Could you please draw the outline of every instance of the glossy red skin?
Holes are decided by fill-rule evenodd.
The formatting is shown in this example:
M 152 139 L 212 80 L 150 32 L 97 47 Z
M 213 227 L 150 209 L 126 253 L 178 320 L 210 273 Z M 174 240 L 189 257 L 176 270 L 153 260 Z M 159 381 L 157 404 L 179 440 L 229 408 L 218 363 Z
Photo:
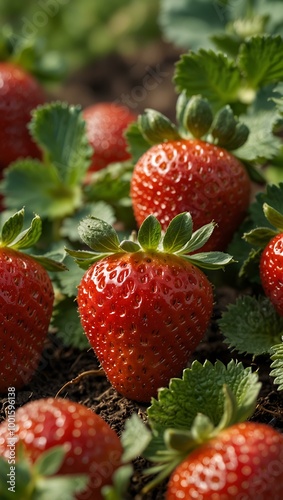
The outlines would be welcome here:
M 170 378 L 180 376 L 187 364 L 191 354 L 203 337 L 211 317 L 213 302 L 212 287 L 203 272 L 193 266 L 182 258 L 167 254 L 159 254 L 147 252 L 139 252 L 132 254 L 128 253 L 109 256 L 93 264 L 85 274 L 79 287 L 77 299 L 82 326 L 110 382 L 117 391 L 127 398 L 148 403 L 152 397 L 157 395 L 157 388 L 168 385 Z
M 283 499 L 283 435 L 271 427 L 264 424 L 246 422 L 241 424 L 237 424 L 221 432 L 218 437 L 192 452 L 174 471 L 169 479 L 166 500 L 178 500 L 182 499 L 191 500 L 279 500 Z
M 0 392 L 6 392 L 9 386 L 13 386 L 17 389 L 24 387 L 36 372 L 47 333 L 52 313 L 54 297 L 53 287 L 47 271 L 33 259 L 27 255 L 8 248 L 0 248 L 0 342 L 1 346 L 0 365 Z
M 14 161 L 20 158 L 27 157 L 40 158 L 41 154 L 36 144 L 32 139 L 27 127 L 31 119 L 31 111 L 39 105 L 44 103 L 46 99 L 45 93 L 41 86 L 35 78 L 19 67 L 11 63 L 5 62 L 0 62 L 0 169 L 4 168 Z
M 135 166 L 132 178 L 131 189 L 131 195 L 135 217 L 138 225 L 150 214 L 156 215 L 164 230 L 172 218 L 180 213 L 187 211 L 191 213 L 194 223 L 194 229 L 198 229 L 205 224 L 215 221 L 218 225 L 207 243 L 199 251 L 224 250 L 231 239 L 235 231 L 244 218 L 250 199 L 251 184 L 247 173 L 241 162 L 225 150 L 204 141 L 192 140 L 171 141 L 153 146 L 141 157 Z
M 90 144 L 94 149 L 94 153 L 92 157 L 92 162 L 89 171 L 91 172 L 100 170 L 106 167 L 109 163 L 124 161 L 131 157 L 127 150 L 127 145 L 124 133 L 129 124 L 136 120 L 136 115 L 126 107 L 109 102 L 104 102 L 89 106 L 83 112 L 83 117 L 86 122 L 87 135 Z
M 273 238 L 265 248 L 261 256 L 260 265 L 260 277 L 263 288 L 266 295 L 271 301 L 279 315 L 283 316 L 283 234 L 278 234 Z
M 27 403 L 16 411 L 16 428 L 15 435 L 17 440 L 21 440 L 32 463 L 45 451 L 57 445 L 62 445 L 66 451 L 66 455 L 62 465 L 57 474 L 89 474 L 90 478 L 87 489 L 75 497 L 84 500 L 90 499 L 103 500 L 100 490 L 103 485 L 111 483 L 111 476 L 121 463 L 122 446 L 117 435 L 104 420 L 84 405 L 60 398 L 46 398 Z M 10 450 L 7 446 L 8 440 L 11 436 L 6 421 L 0 424 L 0 455 L 9 459 Z

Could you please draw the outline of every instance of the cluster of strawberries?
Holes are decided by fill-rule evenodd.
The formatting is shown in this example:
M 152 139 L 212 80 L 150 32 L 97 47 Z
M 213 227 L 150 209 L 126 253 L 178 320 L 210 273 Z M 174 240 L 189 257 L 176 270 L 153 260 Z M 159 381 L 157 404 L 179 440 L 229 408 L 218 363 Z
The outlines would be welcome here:
M 251 181 L 244 164 L 233 153 L 247 138 L 235 119 L 228 134 L 219 128 L 219 117 L 214 117 L 207 101 L 198 97 L 183 101 L 181 128 L 175 127 L 161 115 L 150 110 L 138 117 L 128 109 L 112 103 L 102 103 L 91 106 L 82 112 L 93 154 L 88 174 L 105 168 L 109 163 L 131 160 L 125 133 L 126 129 L 138 132 L 149 146 L 133 167 L 130 192 L 138 234 L 121 242 L 111 226 L 91 216 L 80 222 L 79 231 L 82 241 L 91 246 L 91 252 L 66 250 L 86 272 L 78 286 L 77 304 L 82 326 L 109 381 L 121 395 L 148 404 L 161 387 L 166 387 L 172 378 L 180 376 L 194 350 L 204 336 L 213 312 L 213 288 L 204 270 L 224 268 L 233 258 L 224 252 L 247 212 L 251 199 Z M 106 488 L 123 462 L 122 442 L 108 424 L 83 405 L 57 397 L 30 402 L 16 411 L 15 441 L 18 458 L 11 463 L 9 441 L 11 437 L 8 420 L 0 425 L 0 466 L 6 474 L 20 464 L 26 475 L 20 475 L 15 490 L 0 479 L 1 499 L 12 498 L 11 492 L 15 491 L 15 498 L 41 498 L 56 478 L 53 488 L 66 492 L 66 498 L 106 498 Z M 3 395 L 10 386 L 20 390 L 32 379 L 38 365 L 53 312 L 54 292 L 49 272 L 64 270 L 64 265 L 24 252 L 38 241 L 42 228 L 39 216 L 35 216 L 29 228 L 24 230 L 24 212 L 23 208 L 3 224 L 0 241 L 0 303 L 1 373 L 0 388 Z M 193 450 L 174 470 L 168 484 L 167 499 L 258 498 L 279 500 L 283 492 L 283 435 L 267 425 L 248 422 L 236 422 Z M 2 172 L 15 160 L 25 157 L 40 158 L 44 153 L 33 141 L 28 129 L 31 111 L 48 100 L 40 84 L 22 69 L 10 63 L 0 63 L 0 106 L 1 114 L 0 147 L 0 164 Z M 262 253 L 260 271 L 263 288 L 281 316 L 283 308 L 282 251 L 283 233 L 275 234 Z M 224 135 L 233 152 L 225 147 Z M 85 182 L 92 182 L 90 174 Z M 213 140 L 207 140 L 208 131 Z

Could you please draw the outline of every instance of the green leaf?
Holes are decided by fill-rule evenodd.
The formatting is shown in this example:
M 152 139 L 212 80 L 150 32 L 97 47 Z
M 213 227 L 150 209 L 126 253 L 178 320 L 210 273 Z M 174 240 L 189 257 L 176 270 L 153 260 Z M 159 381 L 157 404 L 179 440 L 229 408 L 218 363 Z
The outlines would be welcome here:
M 214 3 L 209 0 L 203 0 L 199 1 L 191 0 L 176 0 L 173 2 L 170 0 L 161 0 L 160 7 L 159 22 L 166 39 L 172 42 L 179 47 L 186 49 L 190 49 L 194 50 L 200 47 L 209 48 L 212 46 L 211 37 L 215 34 L 222 30 L 229 18 L 230 9 L 224 7 L 225 2 L 218 2 Z
M 75 302 L 74 301 L 74 297 L 68 297 L 61 300 L 55 304 L 52 320 L 52 325 L 56 330 L 56 337 L 62 341 L 65 346 L 72 347 L 81 351 L 89 349 L 90 345 L 82 327 Z
M 80 240 L 78 230 L 78 226 L 81 220 L 90 215 L 103 220 L 109 224 L 114 224 L 116 221 L 113 208 L 108 204 L 102 201 L 97 201 L 99 202 L 86 203 L 70 217 L 66 217 L 63 221 L 60 228 L 60 235 L 64 237 L 73 242 L 76 242 Z
M 149 215 L 142 223 L 139 229 L 137 238 L 139 243 L 144 250 L 156 250 L 161 240 L 161 226 L 158 220 L 153 215 Z
M 283 319 L 276 312 L 270 301 L 265 297 L 256 298 L 251 296 L 243 296 L 238 298 L 235 304 L 230 304 L 222 316 L 218 323 L 221 331 L 224 337 L 224 342 L 228 344 L 231 350 L 236 350 L 240 353 L 247 353 L 256 356 L 269 353 L 272 346 L 280 342 L 283 330 Z
M 257 374 L 252 372 L 250 367 L 244 368 L 242 364 L 231 360 L 227 366 L 218 360 L 214 365 L 208 361 L 202 364 L 197 361 L 193 362 L 191 367 L 184 370 L 182 379 L 172 378 L 168 387 L 160 389 L 158 393 L 158 399 L 153 399 L 151 405 L 147 411 L 152 430 L 158 433 L 163 433 L 167 428 L 190 430 L 196 417 L 200 413 L 208 417 L 214 426 L 218 425 L 223 415 L 225 396 L 223 389 L 224 384 L 228 386 L 236 398 L 237 406 L 237 414 L 234 421 L 243 421 L 253 413 L 261 384 L 259 383 Z
M 157 144 L 162 142 L 166 140 L 176 140 L 181 138 L 176 127 L 168 118 L 161 113 L 155 110 L 151 109 L 145 109 L 143 114 L 139 115 L 138 120 L 138 126 L 144 138 L 151 144 Z
M 128 150 L 131 155 L 134 165 L 144 153 L 151 147 L 151 143 L 146 140 L 141 131 L 138 122 L 134 122 L 130 124 L 125 132 L 125 136 L 128 144 Z
M 39 456 L 34 465 L 36 472 L 41 475 L 50 476 L 55 475 L 59 470 L 65 458 L 66 452 L 63 446 L 54 446 L 43 453 Z
M 65 248 L 66 252 L 74 259 L 77 264 L 81 269 L 86 270 L 95 262 L 103 258 L 107 255 L 109 255 L 109 254 L 102 252 L 104 253 L 89 252 L 91 251 L 76 250 Z
M 209 239 L 212 234 L 215 227 L 214 223 L 208 223 L 197 230 L 193 232 L 192 236 L 184 247 L 180 249 L 177 253 L 181 255 L 186 254 L 193 252 L 194 252 L 203 246 Z
M 22 229 L 24 221 L 24 208 L 17 212 L 4 222 L 1 233 L 1 245 L 4 246 L 9 246 L 15 239 L 20 233 Z
M 34 494 L 34 498 L 37 500 L 56 500 L 73 500 L 76 498 L 76 494 L 84 491 L 86 487 L 89 477 L 85 474 L 76 474 L 70 475 L 63 475 L 45 478 L 43 477 L 38 478 Z
M 111 225 L 104 221 L 93 216 L 89 216 L 81 221 L 78 228 L 78 232 L 82 241 L 96 252 L 103 253 L 113 253 L 121 251 L 120 248 L 120 244 L 118 236 L 115 230 Z
M 271 159 L 277 155 L 282 145 L 281 139 L 275 136 L 273 132 L 274 127 L 278 120 L 278 114 L 274 109 L 268 110 L 253 110 L 251 107 L 249 114 L 242 115 L 240 118 L 248 128 L 250 132 L 247 140 L 244 145 L 237 149 L 235 156 L 244 161 L 257 162 L 263 163 Z
M 56 286 L 60 291 L 63 296 L 74 298 L 77 294 L 77 288 L 83 276 L 84 271 L 78 267 L 74 260 L 70 255 L 65 253 L 63 263 L 69 271 L 65 273 L 57 273 L 52 277 L 56 284 Z
M 275 227 L 278 231 L 279 232 L 283 232 L 283 214 L 266 203 L 265 204 L 264 202 L 263 207 L 264 214 L 270 224 Z
M 175 253 L 179 251 L 187 244 L 190 239 L 192 235 L 193 222 L 191 216 L 189 212 L 184 212 L 176 216 L 170 221 L 163 239 L 163 251 L 170 253 Z
M 181 256 L 193 264 L 204 269 L 212 270 L 224 268 L 228 264 L 233 263 L 234 261 L 232 256 L 222 252 L 213 251 L 209 252 L 200 252 L 192 255 L 188 255 L 184 254 Z
M 200 94 L 207 99 L 215 112 L 226 104 L 231 103 L 238 100 L 238 92 L 241 86 L 241 76 L 239 71 L 234 62 L 221 53 L 217 53 L 201 49 L 196 53 L 192 52 L 182 55 L 176 65 L 174 77 L 174 82 L 179 93 L 185 90 L 187 97 Z
M 123 162 L 110 164 L 106 167 L 96 172 L 93 172 L 90 177 L 90 183 L 85 188 L 85 190 L 88 200 L 93 201 L 100 201 L 102 200 L 111 203 L 116 202 L 118 204 L 119 200 L 129 196 L 131 176 L 132 178 L 133 164 L 127 161 Z
M 5 204 L 8 209 L 13 210 L 18 209 L 19 205 L 24 206 L 27 214 L 39 213 L 41 218 L 61 218 L 72 213 L 81 203 L 81 193 L 80 188 L 76 186 L 67 188 L 63 186 L 58 177 L 55 167 L 52 165 L 44 165 L 37 160 L 25 159 L 12 163 L 9 167 L 5 169 L 4 178 L 2 185 L 2 192 L 5 193 Z
M 127 419 L 125 423 L 125 427 L 122 433 L 121 438 L 122 445 L 124 450 L 122 458 L 123 462 L 127 463 L 141 455 L 148 445 L 152 438 L 152 434 L 145 424 L 137 414 L 133 413 L 130 418 Z M 136 439 L 138 435 L 139 439 Z
M 270 351 L 271 353 L 271 361 L 272 359 L 271 367 L 272 369 L 270 373 L 271 376 L 274 377 L 274 384 L 278 385 L 278 390 L 281 391 L 283 390 L 283 343 L 281 342 L 282 343 L 272 346 L 272 347 Z
M 14 249 L 26 249 L 31 247 L 35 245 L 39 239 L 41 235 L 42 231 L 42 222 L 40 216 L 36 216 L 32 219 L 30 227 L 18 235 L 18 236 L 10 246 Z
M 281 36 L 263 35 L 265 36 L 255 36 L 241 44 L 238 59 L 238 64 L 246 79 L 248 85 L 256 89 L 263 86 L 283 80 L 283 41 Z
M 85 128 L 85 122 L 82 117 L 81 107 L 61 102 L 53 102 L 39 107 L 33 111 L 32 120 L 30 123 L 30 130 L 34 138 L 44 151 L 49 163 L 53 163 L 55 166 L 62 183 L 68 186 L 74 186 L 84 179 L 86 171 L 90 165 L 92 150 L 87 139 Z
M 133 474 L 133 466 L 129 464 L 119 467 L 113 474 L 112 478 L 113 486 L 106 485 L 108 486 L 103 486 L 101 490 L 104 500 L 124 500 L 126 496 L 128 490 L 131 477 Z
M 254 246 L 258 246 L 262 248 L 264 248 L 269 242 L 269 241 L 278 233 L 269 228 L 265 228 L 263 227 L 261 228 L 256 228 L 247 233 L 243 233 L 243 237 L 250 245 Z
M 127 240 L 124 240 L 120 243 L 119 248 L 126 252 L 133 253 L 134 253 L 141 250 L 141 248 L 139 244 L 129 239 L 125 239 Z

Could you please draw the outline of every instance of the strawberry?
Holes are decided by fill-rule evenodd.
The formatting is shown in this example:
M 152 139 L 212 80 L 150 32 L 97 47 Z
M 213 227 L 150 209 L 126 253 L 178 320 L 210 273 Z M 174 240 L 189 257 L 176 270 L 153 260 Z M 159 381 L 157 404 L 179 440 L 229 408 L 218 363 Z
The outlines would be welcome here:
M 266 295 L 270 300 L 279 314 L 283 317 L 283 271 L 282 273 L 283 265 L 283 233 L 279 233 L 271 239 L 262 252 L 260 260 L 260 277 L 262 286 Z
M 250 201 L 251 182 L 243 163 L 228 151 L 228 147 L 235 148 L 242 144 L 247 135 L 246 128 L 239 128 L 235 118 L 230 116 L 232 112 L 225 108 L 212 125 L 212 115 L 210 118 L 208 103 L 200 98 L 188 103 L 182 113 L 183 127 L 180 131 L 162 115 L 152 110 L 148 110 L 138 118 L 137 126 L 140 133 L 148 142 L 149 147 L 136 162 L 133 173 L 131 185 L 131 196 L 135 218 L 139 226 L 150 213 L 154 215 L 160 220 L 163 230 L 167 227 L 169 220 L 180 212 L 187 211 L 191 213 L 196 229 L 213 220 L 218 225 L 204 250 L 221 250 L 225 249 L 245 215 Z M 229 134 L 224 130 L 219 130 L 221 118 L 228 113 L 232 121 L 229 125 Z M 132 137 L 129 133 L 129 143 Z M 209 138 L 215 141 L 209 143 Z M 206 132 L 206 139 L 202 139 Z
M 21 157 L 31 157 L 38 158 L 42 155 L 35 143 L 32 139 L 28 130 L 28 124 L 31 118 L 31 111 L 40 104 L 46 101 L 45 91 L 34 77 L 18 66 L 9 62 L 0 62 L 0 110 L 1 116 L 0 139 L 0 169 L 4 168 L 12 162 Z
M 219 433 L 216 437 L 192 451 L 185 459 L 172 473 L 167 487 L 166 500 L 187 499 L 210 500 L 214 499 L 221 500 L 227 499 L 266 500 L 281 500 L 283 493 L 283 435 L 268 425 L 251 422 L 243 422 L 231 426 Z
M 255 251 L 249 253 L 254 256 L 249 258 L 251 263 L 254 260 L 259 267 L 259 278 L 265 294 L 269 299 L 272 304 L 279 315 L 283 317 L 283 277 L 282 273 L 283 257 L 283 212 L 279 211 L 264 201 L 262 207 L 263 213 L 269 225 L 265 227 L 262 223 L 256 225 L 258 226 L 242 236 L 248 243 L 255 247 L 260 247 Z M 274 186 L 270 186 L 269 192 L 273 192 Z
M 213 296 L 212 285 L 197 265 L 209 268 L 221 267 L 231 261 L 231 257 L 220 253 L 188 255 L 207 241 L 214 228 L 212 223 L 192 234 L 192 220 L 190 214 L 184 213 L 173 219 L 164 237 L 161 236 L 161 227 L 157 219 L 151 215 L 146 219 L 139 230 L 137 241 L 125 240 L 120 243 L 117 234 L 111 226 L 93 217 L 89 217 L 82 221 L 78 229 L 82 240 L 92 248 L 95 252 L 87 252 L 67 250 L 75 259 L 80 266 L 87 269 L 78 288 L 77 302 L 82 326 L 110 382 L 119 393 L 133 400 L 147 402 L 156 394 L 159 387 L 167 384 L 170 378 L 179 375 L 187 363 L 192 352 L 203 337 L 211 317 L 213 304 Z
M 87 135 L 90 144 L 94 150 L 92 161 L 89 171 L 98 171 L 105 167 L 109 164 L 115 162 L 120 162 L 129 159 L 130 155 L 127 150 L 127 144 L 124 136 L 124 132 L 128 125 L 136 119 L 136 115 L 132 112 L 127 107 L 112 103 L 104 102 L 92 105 L 84 109 L 83 113 L 83 117 L 86 122 Z
M 16 453 L 16 465 L 19 460 L 18 450 L 21 442 L 24 455 L 30 463 L 35 464 L 42 457 L 45 452 L 50 451 L 56 447 L 62 446 L 64 451 L 63 460 L 55 475 L 58 476 L 86 474 L 88 479 L 85 489 L 75 498 L 84 500 L 91 499 L 102 500 L 101 487 L 110 483 L 113 473 L 119 466 L 121 461 L 122 447 L 118 436 L 103 419 L 84 405 L 65 399 L 49 397 L 27 403 L 15 411 L 15 428 L 13 436 Z M 0 455 L 8 461 L 11 456 L 11 451 L 8 445 L 11 438 L 8 419 L 0 424 Z M 36 490 L 36 472 L 33 481 L 25 483 L 26 494 L 20 498 L 38 498 L 32 495 Z M 32 469 L 30 465 L 29 469 L 32 476 Z M 61 494 L 64 496 L 64 489 Z
M 24 210 L 20 210 L 3 225 L 0 237 L 0 319 L 1 329 L 0 333 L 1 347 L 0 392 L 5 392 L 10 385 L 18 389 L 22 387 L 31 379 L 37 368 L 52 314 L 54 295 L 53 286 L 47 271 L 43 266 L 47 266 L 49 270 L 62 270 L 63 266 L 43 257 L 37 257 L 25 254 L 20 250 L 27 248 L 36 242 L 41 234 L 41 221 L 38 216 L 34 217 L 30 228 L 21 233 L 24 217 Z

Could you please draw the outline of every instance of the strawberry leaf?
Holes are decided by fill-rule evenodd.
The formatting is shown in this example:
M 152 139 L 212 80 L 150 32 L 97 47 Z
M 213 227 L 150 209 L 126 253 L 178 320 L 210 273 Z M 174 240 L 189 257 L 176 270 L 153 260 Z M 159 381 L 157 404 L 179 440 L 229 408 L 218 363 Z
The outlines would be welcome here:
M 189 212 L 184 212 L 176 216 L 170 221 L 163 239 L 163 251 L 170 253 L 174 253 L 179 251 L 187 244 L 190 239 L 192 235 L 193 222 L 191 216 Z
M 23 208 L 10 217 L 7 221 L 4 222 L 1 233 L 1 246 L 9 246 L 16 238 L 20 233 L 23 227 L 24 219 L 24 208 Z
M 278 386 L 278 390 L 281 391 L 283 390 L 283 343 L 281 342 L 282 343 L 272 346 L 271 351 L 271 361 L 272 359 L 271 367 L 272 369 L 270 373 L 271 376 L 274 377 L 274 383 Z
M 68 297 L 61 300 L 55 304 L 52 320 L 52 325 L 56 330 L 56 337 L 66 346 L 81 350 L 85 350 L 89 349 L 90 345 L 84 332 L 74 302 L 74 296 L 72 297 Z
M 144 153 L 151 147 L 151 143 L 144 137 L 140 129 L 138 122 L 134 122 L 130 124 L 125 132 L 125 136 L 128 144 L 128 150 L 131 155 L 134 165 Z
M 254 36 L 242 43 L 240 47 L 238 58 L 238 65 L 242 72 L 249 86 L 256 89 L 283 80 L 283 41 L 281 36 L 276 36 L 266 35 L 264 36 Z
M 243 234 L 243 238 L 251 245 L 254 246 L 258 246 L 262 248 L 263 248 L 268 244 L 272 237 L 274 237 L 277 233 L 277 232 L 269 228 L 256 228 L 248 232 Z
M 88 142 L 85 130 L 85 122 L 82 117 L 81 108 L 60 102 L 53 102 L 36 108 L 33 112 L 29 128 L 33 137 L 43 150 L 48 163 L 54 164 L 62 183 L 68 186 L 75 186 L 78 182 L 82 181 L 89 166 L 92 153 L 92 149 Z
M 117 234 L 115 230 L 111 225 L 104 221 L 93 216 L 89 216 L 82 220 L 79 225 L 78 230 L 79 235 L 84 243 L 96 252 L 102 253 L 111 253 L 119 251 L 120 242 Z
M 24 159 L 15 162 L 5 169 L 1 192 L 5 194 L 5 204 L 8 209 L 13 210 L 17 209 L 19 205 L 26 207 L 26 212 L 30 214 L 37 213 L 43 218 L 61 218 L 72 213 L 81 204 L 81 192 L 78 186 L 67 187 L 63 185 L 59 178 L 54 165 L 45 165 L 36 160 L 30 159 Z
M 222 252 L 212 251 L 210 252 L 201 252 L 192 255 L 188 255 L 182 254 L 182 257 L 189 261 L 193 264 L 204 269 L 212 270 L 224 268 L 226 265 L 234 262 L 232 256 Z
M 273 133 L 274 126 L 278 121 L 278 114 L 274 109 L 270 110 L 255 110 L 253 113 L 251 109 L 249 114 L 242 115 L 241 118 L 250 131 L 247 141 L 236 151 L 235 156 L 236 156 L 243 161 L 256 162 L 264 163 L 266 159 L 270 159 L 276 156 L 280 150 L 282 143 L 279 137 L 276 137 Z
M 210 50 L 201 49 L 197 52 L 192 52 L 182 55 L 176 65 L 174 77 L 174 82 L 179 93 L 184 91 L 188 97 L 200 94 L 208 100 L 214 111 L 216 111 L 228 103 L 231 103 L 238 100 L 238 92 L 241 86 L 241 74 L 234 61 L 229 59 L 223 53 L 216 53 Z
M 227 385 L 233 393 L 237 403 L 237 410 L 233 421 L 243 421 L 253 413 L 261 384 L 258 381 L 258 375 L 252 372 L 250 367 L 244 368 L 242 364 L 231 360 L 227 366 L 218 360 L 214 365 L 208 361 L 202 364 L 197 361 L 193 362 L 191 367 L 184 370 L 182 379 L 172 378 L 168 387 L 160 389 L 158 393 L 158 399 L 152 399 L 152 403 L 147 411 L 151 428 L 154 432 L 163 433 L 167 428 L 190 430 L 196 417 L 200 413 L 208 417 L 215 427 L 222 419 L 224 408 L 225 394 L 222 386 Z
M 42 222 L 39 216 L 35 216 L 32 220 L 29 228 L 20 233 L 18 236 L 10 246 L 11 248 L 19 250 L 20 249 L 26 249 L 31 247 L 35 245 L 39 239 L 41 235 L 42 231 Z
M 244 296 L 238 298 L 235 304 L 230 304 L 218 322 L 221 332 L 224 337 L 224 342 L 228 344 L 231 350 L 236 350 L 240 353 L 247 353 L 256 356 L 270 353 L 272 346 L 280 342 L 283 330 L 283 318 L 278 315 L 271 303 L 265 296 L 257 298 L 249 296 Z
M 126 420 L 124 430 L 121 436 L 121 440 L 123 447 L 124 452 L 122 458 L 123 462 L 126 463 L 134 459 L 138 456 L 141 455 L 151 441 L 152 437 L 151 431 L 147 428 L 140 418 L 136 413 L 133 413 L 130 418 Z M 136 439 L 137 435 L 139 436 L 139 439 Z
M 144 250 L 156 250 L 161 240 L 161 226 L 158 220 L 152 215 L 149 215 L 143 222 L 139 229 L 137 238 L 140 245 Z
M 83 474 L 79 475 L 73 474 L 75 475 L 64 475 L 39 479 L 36 485 L 33 498 L 40 500 L 50 500 L 52 497 L 52 500 L 62 500 L 64 497 L 64 500 L 73 500 L 76 498 L 75 494 L 84 491 L 86 487 L 88 480 L 88 476 Z
M 37 474 L 49 476 L 54 475 L 58 472 L 64 460 L 66 453 L 65 449 L 61 446 L 54 446 L 45 452 L 40 455 L 34 464 L 34 468 Z
M 278 232 L 283 232 L 283 211 L 282 213 L 272 207 L 266 203 L 264 203 L 263 206 L 263 212 L 269 223 L 277 229 L 278 229 Z
M 113 474 L 112 479 L 113 485 L 109 486 L 110 485 L 103 486 L 101 490 L 104 500 L 124 500 L 126 496 L 128 490 L 131 477 L 133 474 L 133 469 L 132 465 L 128 464 L 119 467 Z
M 188 253 L 194 252 L 203 246 L 209 239 L 213 232 L 215 226 L 214 223 L 210 223 L 203 226 L 197 230 L 193 232 L 190 239 L 184 247 L 180 249 L 180 251 L 175 253 L 179 253 L 180 255 Z

